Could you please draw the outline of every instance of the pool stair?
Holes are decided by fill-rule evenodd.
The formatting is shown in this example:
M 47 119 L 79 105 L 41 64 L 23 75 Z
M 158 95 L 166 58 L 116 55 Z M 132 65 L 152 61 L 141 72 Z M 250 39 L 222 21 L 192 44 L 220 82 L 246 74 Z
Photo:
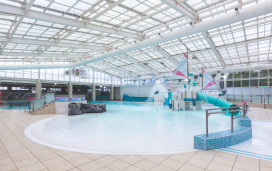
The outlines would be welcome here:
M 194 136 L 194 147 L 195 149 L 204 150 L 210 150 L 224 148 L 241 143 L 251 138 L 252 137 L 252 133 L 251 120 L 246 116 L 239 118 L 237 127 L 234 127 L 233 132 L 230 130 L 222 131 L 218 132 L 210 133 L 208 137 L 206 137 L 206 134 L 198 135 Z
M 48 114 L 56 114 L 55 103 L 56 102 L 53 102 L 49 103 L 42 107 L 37 109 L 38 110 L 35 110 L 33 114 L 35 115 Z

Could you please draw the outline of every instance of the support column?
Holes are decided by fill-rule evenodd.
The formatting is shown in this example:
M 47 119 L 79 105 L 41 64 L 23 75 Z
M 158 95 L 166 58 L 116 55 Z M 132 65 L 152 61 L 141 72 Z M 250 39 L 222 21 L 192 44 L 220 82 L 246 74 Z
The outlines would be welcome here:
M 40 79 L 40 68 L 38 71 L 38 80 L 36 82 L 35 88 L 36 94 L 36 98 L 40 98 L 42 95 L 42 87 Z
M 114 91 L 113 80 L 113 76 L 111 76 L 111 83 L 110 96 L 110 100 L 113 101 L 114 99 Z
M 73 97 L 73 86 L 71 80 L 68 85 L 68 94 L 69 98 Z
M 223 78 L 224 78 L 224 90 L 227 90 L 227 76 L 225 74 Z
M 92 102 L 95 103 L 96 99 L 96 92 L 95 79 L 95 72 L 93 69 L 93 78 L 92 91 Z
M 68 90 L 68 94 L 69 98 L 73 97 L 73 86 L 71 80 L 72 69 L 70 67 L 69 72 L 69 77 Z
M 9 92 L 13 91 L 12 90 L 12 86 L 7 86 L 8 93 Z

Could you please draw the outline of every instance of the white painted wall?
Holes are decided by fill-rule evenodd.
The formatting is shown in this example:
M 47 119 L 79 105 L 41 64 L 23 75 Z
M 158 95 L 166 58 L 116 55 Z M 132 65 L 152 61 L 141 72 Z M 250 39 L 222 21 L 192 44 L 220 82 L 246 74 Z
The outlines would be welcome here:
M 140 86 L 124 86 L 120 88 L 120 91 L 121 99 L 123 99 L 123 95 L 126 94 L 129 96 L 136 97 L 148 97 L 150 91 L 153 85 L 142 85 Z

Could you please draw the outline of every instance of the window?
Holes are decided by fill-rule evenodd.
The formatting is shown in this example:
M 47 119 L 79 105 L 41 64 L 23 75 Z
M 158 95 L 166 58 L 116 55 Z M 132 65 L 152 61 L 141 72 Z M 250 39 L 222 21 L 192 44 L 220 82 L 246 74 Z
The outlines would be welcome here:
M 242 72 L 241 74 L 242 78 L 249 78 L 249 72 Z
M 0 87 L 0 90 L 7 90 L 9 88 L 5 87 Z
M 256 71 L 250 71 L 250 77 L 258 77 L 258 72 Z
M 235 74 L 234 72 L 234 78 L 241 78 L 241 73 L 240 72 L 236 72 Z
M 242 87 L 249 87 L 249 80 L 242 80 Z
M 12 90 L 21 90 L 21 88 L 19 87 L 12 87 Z
M 259 86 L 268 86 L 268 79 L 259 79 Z
M 241 81 L 234 81 L 234 87 L 241 87 Z
M 259 73 L 259 77 L 267 77 L 268 75 L 268 70 L 261 70 Z
M 233 87 L 233 81 L 227 81 L 227 87 Z
M 258 80 L 250 80 L 250 86 L 254 87 L 258 86 Z
M 230 79 L 234 78 L 233 77 L 233 73 L 229 73 L 227 78 Z

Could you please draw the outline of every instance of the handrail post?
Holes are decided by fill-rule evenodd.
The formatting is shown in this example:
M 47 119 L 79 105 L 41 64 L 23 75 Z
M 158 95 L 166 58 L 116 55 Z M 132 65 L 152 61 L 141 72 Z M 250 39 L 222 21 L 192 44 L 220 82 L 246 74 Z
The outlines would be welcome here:
M 265 96 L 264 99 L 264 110 L 266 108 L 265 103 Z
M 35 103 L 33 101 L 33 108 L 32 113 L 34 113 L 34 105 Z
M 243 101 L 243 94 L 242 96 L 242 103 Z
M 251 93 L 251 98 L 250 102 L 252 103 L 252 95 Z
M 206 108 L 206 137 L 208 137 L 208 110 Z
M 263 100 L 262 98 L 263 96 L 261 94 L 261 105 Z
M 172 103 L 173 107 L 172 105 L 172 111 L 174 111 L 174 99 L 173 98 Z
M 243 117 L 245 117 L 246 113 L 246 104 L 243 104 Z
M 234 103 L 235 101 L 235 94 L 234 96 Z
M 231 132 L 233 132 L 233 114 L 235 113 L 231 112 Z

